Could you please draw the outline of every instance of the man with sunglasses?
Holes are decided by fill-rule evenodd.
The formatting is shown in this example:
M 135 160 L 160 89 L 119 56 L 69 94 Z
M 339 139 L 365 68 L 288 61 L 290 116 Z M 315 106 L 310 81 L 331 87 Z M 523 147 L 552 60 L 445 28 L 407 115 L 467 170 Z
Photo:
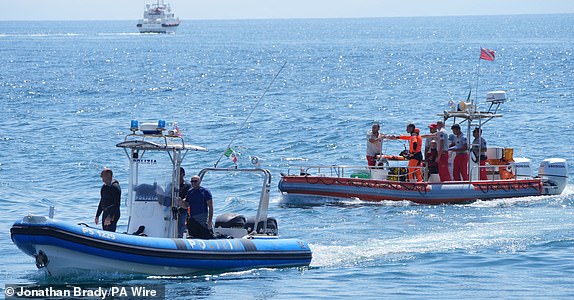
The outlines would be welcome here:
M 187 193 L 183 207 L 187 208 L 189 216 L 187 222 L 188 235 L 195 238 L 208 239 L 213 238 L 212 222 L 213 216 L 213 203 L 210 191 L 200 186 L 201 182 L 201 178 L 198 176 L 193 176 L 190 181 L 191 187 Z

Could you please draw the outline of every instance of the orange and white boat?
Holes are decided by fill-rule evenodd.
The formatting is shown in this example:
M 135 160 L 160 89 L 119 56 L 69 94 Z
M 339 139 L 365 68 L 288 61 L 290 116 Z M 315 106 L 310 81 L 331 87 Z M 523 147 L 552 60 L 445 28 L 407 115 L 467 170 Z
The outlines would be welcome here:
M 421 204 L 443 204 L 466 203 L 479 200 L 561 194 L 567 185 L 568 177 L 567 161 L 561 158 L 546 158 L 540 163 L 537 176 L 532 176 L 529 158 L 513 158 L 513 148 L 489 147 L 486 153 L 487 159 L 484 167 L 470 158 L 468 168 L 468 181 L 440 181 L 437 174 L 425 176 L 426 180 L 421 182 L 408 182 L 405 159 L 401 156 L 379 155 L 376 167 L 335 165 L 325 166 L 294 166 L 289 168 L 287 173 L 283 173 L 279 183 L 279 189 L 283 195 L 282 203 L 301 203 L 320 204 L 331 199 L 357 199 L 365 201 L 410 201 Z M 497 113 L 499 106 L 506 101 L 506 93 L 501 91 L 487 93 L 487 102 L 490 106 L 486 112 L 478 111 L 474 104 L 462 102 L 441 114 L 446 123 L 450 121 L 466 129 L 466 137 L 471 136 L 471 128 L 482 128 L 490 119 L 503 117 Z M 479 180 L 480 168 L 486 168 L 487 179 Z M 421 171 L 428 174 L 426 167 L 422 166 Z M 468 149 L 469 156 L 473 156 L 471 149 Z

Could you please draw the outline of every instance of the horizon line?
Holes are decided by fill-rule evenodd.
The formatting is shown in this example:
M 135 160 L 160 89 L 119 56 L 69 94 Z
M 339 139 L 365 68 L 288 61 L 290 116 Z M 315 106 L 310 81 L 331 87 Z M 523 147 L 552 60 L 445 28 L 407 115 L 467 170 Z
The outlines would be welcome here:
M 402 16 L 365 16 L 361 17 L 359 16 L 337 17 L 296 17 L 274 18 L 257 17 L 245 18 L 187 18 L 177 17 L 181 20 L 192 21 L 232 21 L 275 20 L 321 20 L 344 19 L 376 19 L 409 18 L 429 18 L 452 17 L 473 17 L 518 16 L 552 15 L 572 15 L 574 12 L 559 12 L 555 13 L 517 13 L 483 14 L 464 14 L 442 15 L 424 15 Z M 137 20 L 140 18 L 132 19 L 118 19 L 115 18 L 111 19 L 14 19 L 0 20 L 0 22 L 13 22 L 40 21 L 87 21 L 128 21 Z

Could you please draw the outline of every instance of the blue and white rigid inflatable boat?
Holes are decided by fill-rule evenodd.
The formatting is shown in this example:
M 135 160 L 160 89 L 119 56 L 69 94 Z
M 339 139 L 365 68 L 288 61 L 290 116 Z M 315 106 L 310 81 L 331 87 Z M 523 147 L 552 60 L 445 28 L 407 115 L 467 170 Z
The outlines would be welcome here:
M 213 168 L 203 169 L 198 175 L 202 178 L 209 172 L 262 173 L 263 185 L 256 216 L 247 219 L 243 215 L 231 213 L 222 214 L 216 218 L 214 232 L 216 239 L 177 238 L 177 189 L 182 161 L 189 151 L 208 151 L 204 148 L 186 144 L 178 132 L 164 130 L 165 122 L 161 121 L 156 124 L 145 123 L 138 126 L 137 122 L 132 122 L 132 133 L 116 146 L 124 149 L 130 163 L 130 173 L 128 185 L 128 233 L 107 232 L 82 223 L 77 224 L 55 219 L 52 213 L 48 216 L 26 216 L 14 223 L 11 229 L 11 238 L 15 245 L 26 254 L 35 258 L 36 266 L 51 275 L 65 275 L 88 271 L 156 275 L 180 275 L 198 273 L 214 273 L 266 267 L 275 268 L 309 266 L 313 254 L 306 242 L 296 239 L 279 238 L 277 220 L 267 216 L 271 176 L 268 170 L 258 168 L 250 169 L 233 169 Z
M 179 275 L 197 273 L 206 273 L 231 270 L 240 270 L 263 267 L 293 267 L 310 265 L 311 252 L 304 242 L 293 239 L 284 239 L 262 236 L 255 236 L 251 238 L 231 238 L 206 240 L 196 239 L 150 237 L 110 232 L 81 225 L 77 225 L 43 216 L 26 216 L 11 227 L 12 241 L 25 253 L 34 257 L 38 268 L 45 268 L 50 275 L 60 275 L 83 271 L 126 273 L 160 275 Z

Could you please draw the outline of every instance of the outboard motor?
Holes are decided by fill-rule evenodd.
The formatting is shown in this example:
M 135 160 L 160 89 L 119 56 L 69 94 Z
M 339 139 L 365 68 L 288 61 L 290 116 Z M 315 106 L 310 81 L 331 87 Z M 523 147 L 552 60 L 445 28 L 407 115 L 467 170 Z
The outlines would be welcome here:
M 567 164 L 565 159 L 557 158 L 551 158 L 545 159 L 540 163 L 538 174 L 542 180 L 543 184 L 543 188 L 542 195 L 557 195 L 562 193 L 565 188 L 567 184 L 568 178 L 568 171 Z
M 215 226 L 217 229 L 218 227 L 225 228 L 243 228 L 245 225 L 246 220 L 244 216 L 239 214 L 233 213 L 226 213 L 216 217 Z
M 244 236 L 248 233 L 245 228 L 246 220 L 244 216 L 239 214 L 233 213 L 226 213 L 216 217 L 214 231 L 215 236 L 221 236 L 229 238 L 240 238 Z
M 265 229 L 264 228 L 263 221 L 260 221 L 256 229 L 255 226 L 255 216 L 248 218 L 245 224 L 245 228 L 246 228 L 248 232 L 250 232 L 254 231 L 260 234 L 266 234 L 271 236 L 275 236 L 278 235 L 278 228 L 277 221 L 276 219 L 272 217 L 268 217 L 267 220 L 267 225 Z
M 514 158 L 512 162 L 510 164 L 516 177 L 516 179 L 531 179 L 532 177 L 532 173 L 530 165 L 531 160 L 527 158 L 523 158 L 521 157 L 519 158 Z

